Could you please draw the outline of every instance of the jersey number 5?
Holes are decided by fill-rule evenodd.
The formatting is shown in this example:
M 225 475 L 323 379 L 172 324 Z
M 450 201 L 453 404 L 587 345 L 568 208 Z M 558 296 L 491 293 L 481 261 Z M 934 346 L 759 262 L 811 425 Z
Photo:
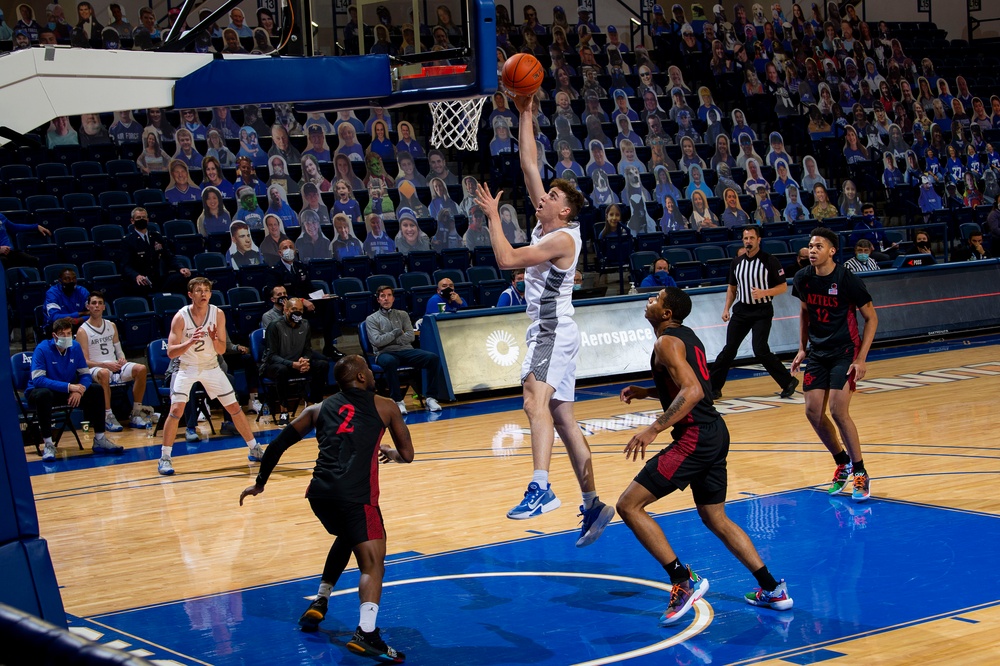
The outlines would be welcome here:
M 338 414 L 344 415 L 346 411 L 345 419 L 338 428 L 336 434 L 353 433 L 355 428 L 349 424 L 355 415 L 355 407 L 351 404 L 346 404 L 338 409 Z

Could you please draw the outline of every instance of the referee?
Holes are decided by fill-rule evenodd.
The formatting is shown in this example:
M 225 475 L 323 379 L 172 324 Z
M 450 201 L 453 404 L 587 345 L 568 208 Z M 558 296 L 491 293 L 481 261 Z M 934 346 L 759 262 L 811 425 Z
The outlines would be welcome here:
M 775 296 L 785 293 L 787 289 L 784 270 L 776 258 L 760 249 L 760 228 L 751 224 L 743 229 L 742 239 L 746 252 L 732 260 L 728 276 L 728 287 L 722 320 L 729 322 L 726 344 L 714 363 L 711 373 L 711 383 L 714 399 L 721 398 L 728 371 L 744 339 L 752 331 L 752 348 L 755 356 L 782 389 L 780 398 L 788 398 L 792 396 L 799 382 L 770 350 L 768 340 L 774 314 L 772 300 Z

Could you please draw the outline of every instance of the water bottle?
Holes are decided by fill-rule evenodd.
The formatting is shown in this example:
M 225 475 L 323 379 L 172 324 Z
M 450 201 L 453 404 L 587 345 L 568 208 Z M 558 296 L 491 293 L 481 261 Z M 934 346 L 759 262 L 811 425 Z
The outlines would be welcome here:
M 629 295 L 633 295 L 638 294 L 638 291 L 636 286 L 634 282 L 630 282 L 630 288 L 628 293 Z
M 269 408 L 267 404 L 264 404 L 261 415 L 261 422 L 265 424 L 270 424 L 271 421 Z
M 155 413 L 150 416 L 150 418 L 146 428 L 146 437 L 149 439 L 153 439 L 154 437 L 159 418 L 159 413 Z

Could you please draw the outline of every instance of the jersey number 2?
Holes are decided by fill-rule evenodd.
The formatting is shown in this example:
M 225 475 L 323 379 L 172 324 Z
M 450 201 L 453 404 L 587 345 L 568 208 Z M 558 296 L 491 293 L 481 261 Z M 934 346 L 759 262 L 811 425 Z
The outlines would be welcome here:
M 339 408 L 338 413 L 342 415 L 346 414 L 345 419 L 338 428 L 336 434 L 353 433 L 355 428 L 349 424 L 355 415 L 355 407 L 351 404 L 346 404 Z
M 695 347 L 694 349 L 699 372 L 704 380 L 710 380 L 710 374 L 707 365 L 707 359 L 704 351 L 699 347 Z

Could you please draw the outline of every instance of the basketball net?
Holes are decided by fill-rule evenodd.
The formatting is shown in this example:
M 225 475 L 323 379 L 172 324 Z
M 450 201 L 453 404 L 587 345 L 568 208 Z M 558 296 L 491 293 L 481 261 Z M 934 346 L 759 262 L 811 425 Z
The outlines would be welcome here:
M 482 110 L 487 97 L 480 97 L 471 99 L 459 100 L 446 100 L 429 102 L 433 120 L 431 144 L 434 148 L 454 148 L 471 151 L 478 150 L 477 134 Z

